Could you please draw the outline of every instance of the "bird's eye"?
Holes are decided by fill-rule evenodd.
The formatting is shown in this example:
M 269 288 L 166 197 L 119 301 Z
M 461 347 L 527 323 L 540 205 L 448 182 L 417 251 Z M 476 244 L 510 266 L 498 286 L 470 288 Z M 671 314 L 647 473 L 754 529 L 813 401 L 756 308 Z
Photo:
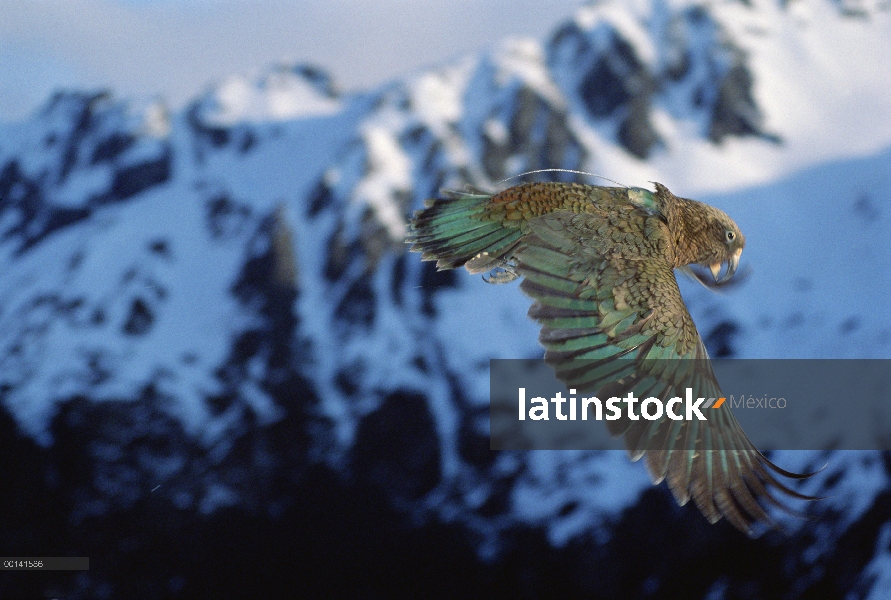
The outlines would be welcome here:
M 730 230 L 726 230 L 725 235 L 726 239 L 728 242 L 732 242 L 735 238 L 735 234 L 734 232 Z

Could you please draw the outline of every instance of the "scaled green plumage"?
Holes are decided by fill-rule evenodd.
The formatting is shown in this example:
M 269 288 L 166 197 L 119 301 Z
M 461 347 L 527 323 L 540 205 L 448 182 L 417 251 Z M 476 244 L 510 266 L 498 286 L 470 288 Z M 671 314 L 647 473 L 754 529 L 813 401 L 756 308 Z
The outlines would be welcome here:
M 695 263 L 709 269 L 717 283 L 726 281 L 735 273 L 745 240 L 737 225 L 722 211 L 699 202 L 677 197 L 657 182 L 655 192 L 637 188 L 619 188 L 560 183 L 532 183 L 513 187 L 494 195 L 449 192 L 446 198 L 434 200 L 414 217 L 408 241 L 424 260 L 436 260 L 439 270 L 464 266 L 473 274 L 504 268 L 495 281 L 524 277 L 520 288 L 535 300 L 528 314 L 542 325 L 540 341 L 545 348 L 545 359 L 567 386 L 582 389 L 606 385 L 616 397 L 633 390 L 638 397 L 668 397 L 675 390 L 690 386 L 706 397 L 722 396 L 702 341 L 680 295 L 674 271 Z M 622 435 L 634 461 L 643 456 L 654 484 L 665 480 L 680 505 L 692 500 L 711 523 L 723 517 L 748 534 L 757 521 L 776 525 L 759 501 L 782 506 L 770 493 L 775 489 L 794 497 L 810 499 L 786 487 L 775 475 L 797 478 L 807 477 L 779 469 L 752 446 L 725 403 L 708 421 L 609 421 L 612 433 Z

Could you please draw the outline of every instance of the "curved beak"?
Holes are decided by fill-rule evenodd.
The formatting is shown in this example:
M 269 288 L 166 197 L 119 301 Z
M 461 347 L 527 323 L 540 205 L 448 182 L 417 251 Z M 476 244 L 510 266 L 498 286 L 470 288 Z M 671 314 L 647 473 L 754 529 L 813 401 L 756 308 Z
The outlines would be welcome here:
M 719 261 L 708 266 L 716 283 L 723 283 L 730 279 L 737 270 L 740 258 L 742 252 L 742 248 L 738 248 L 727 260 L 727 269 L 723 276 L 719 280 L 719 276 L 723 263 Z

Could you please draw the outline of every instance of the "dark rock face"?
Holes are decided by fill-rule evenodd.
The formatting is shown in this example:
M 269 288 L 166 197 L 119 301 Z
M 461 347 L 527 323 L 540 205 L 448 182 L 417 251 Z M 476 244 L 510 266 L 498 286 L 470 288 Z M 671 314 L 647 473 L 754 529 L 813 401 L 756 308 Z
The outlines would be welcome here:
M 738 325 L 730 321 L 723 321 L 714 327 L 704 338 L 705 343 L 710 355 L 715 358 L 732 357 L 737 354 L 733 349 L 733 336 L 738 333 L 739 329 Z
M 644 159 L 666 144 L 650 118 L 655 106 L 671 112 L 697 112 L 704 124 L 702 135 L 717 145 L 728 136 L 756 136 L 778 142 L 780 138 L 763 129 L 761 112 L 752 95 L 753 80 L 745 53 L 736 46 L 726 30 L 702 6 L 692 6 L 660 17 L 667 20 L 657 28 L 651 24 L 653 38 L 665 51 L 655 65 L 642 59 L 633 45 L 618 29 L 604 21 L 583 29 L 577 22 L 567 23 L 555 33 L 548 46 L 548 63 L 568 97 L 577 97 L 592 122 L 614 122 L 616 141 L 632 155 Z
M 0 172 L 0 211 L 17 216 L 3 233 L 6 238 L 14 237 L 21 240 L 21 249 L 23 250 L 38 242 L 53 231 L 86 218 L 91 212 L 85 208 L 54 208 L 46 202 L 43 189 L 38 180 L 32 179 L 22 172 L 17 161 L 13 159 L 6 163 Z
M 326 97 L 332 99 L 340 97 L 341 94 L 334 80 L 328 72 L 318 66 L 307 64 L 300 64 L 293 67 L 293 72 L 312 84 L 315 89 Z
M 0 492 L 0 508 L 6 516 L 0 539 L 29 556 L 89 556 L 91 569 L 84 573 L 9 574 L 0 583 L 4 597 L 135 598 L 181 598 L 250 594 L 259 588 L 276 597 L 281 589 L 298 590 L 310 597 L 369 595 L 383 597 L 420 590 L 433 595 L 461 593 L 471 598 L 506 593 L 520 597 L 550 597 L 556 592 L 569 597 L 626 598 L 707 598 L 719 593 L 732 598 L 844 598 L 848 592 L 867 594 L 871 584 L 859 575 L 869 562 L 891 505 L 887 492 L 840 540 L 817 572 L 803 553 L 814 541 L 807 535 L 770 534 L 758 540 L 746 539 L 726 524 L 708 525 L 692 507 L 679 508 L 663 489 L 651 489 L 594 538 L 581 538 L 555 548 L 540 529 L 519 526 L 508 532 L 495 559 L 478 561 L 475 536 L 460 524 L 431 521 L 419 527 L 403 508 L 435 482 L 434 451 L 421 428 L 405 440 L 377 436 L 392 431 L 387 412 L 405 409 L 414 398 L 392 399 L 371 417 L 351 468 L 357 476 L 345 479 L 334 471 L 306 461 L 306 422 L 294 414 L 268 427 L 251 426 L 234 436 L 228 457 L 219 461 L 188 440 L 151 389 L 135 403 L 95 404 L 84 399 L 72 399 L 53 421 L 54 447 L 43 449 L 21 434 L 7 416 L 0 420 L 3 471 L 16 483 Z M 225 499 L 225 485 L 241 490 L 238 503 L 209 510 L 210 504 Z
M 165 182 L 170 178 L 171 162 L 169 149 L 157 159 L 123 167 L 115 171 L 114 178 L 111 188 L 112 199 L 121 200 L 127 199 L 147 189 Z
M 54 232 L 88 218 L 98 206 L 122 201 L 168 181 L 171 175 L 172 151 L 167 143 L 141 135 L 127 120 L 127 106 L 115 102 L 107 92 L 88 94 L 76 92 L 59 92 L 51 99 L 38 118 L 47 124 L 39 163 L 31 162 L 28 169 L 14 156 L 0 162 L 0 215 L 8 215 L 6 228 L 0 235 L 18 240 L 20 252 L 26 250 Z M 66 191 L 73 173 L 92 175 L 98 179 L 111 172 L 111 181 L 104 189 L 77 193 Z M 70 202 L 72 193 L 78 195 L 77 202 Z
M 440 481 L 440 455 L 435 424 L 426 408 L 425 397 L 415 394 L 398 392 L 384 397 L 382 406 L 364 419 L 357 433 L 351 470 L 356 479 L 378 488 L 392 497 L 398 502 L 417 501 L 431 491 Z
M 492 108 L 490 118 L 502 118 L 506 120 L 506 135 L 501 139 L 494 138 L 491 134 L 484 136 L 482 162 L 487 177 L 495 182 L 513 174 L 508 165 L 511 157 L 518 156 L 523 158 L 523 168 L 530 171 L 554 167 L 578 169 L 588 155 L 567 123 L 568 115 L 564 109 L 554 106 L 529 87 L 522 86 L 511 92 L 509 100 Z
M 651 101 L 656 85 L 656 80 L 637 56 L 632 46 L 615 31 L 611 31 L 607 43 L 587 70 L 579 86 L 578 91 L 591 117 L 598 120 L 617 116 L 619 121 L 618 140 L 630 153 L 639 158 L 646 158 L 660 139 L 649 119 Z

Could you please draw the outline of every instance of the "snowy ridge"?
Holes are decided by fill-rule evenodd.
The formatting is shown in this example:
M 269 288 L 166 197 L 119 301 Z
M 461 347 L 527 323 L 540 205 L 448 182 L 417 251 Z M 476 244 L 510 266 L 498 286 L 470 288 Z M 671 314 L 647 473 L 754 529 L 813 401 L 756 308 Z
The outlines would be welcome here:
M 624 182 L 647 180 L 669 181 L 691 195 L 762 183 L 804 166 L 851 155 L 871 154 L 889 145 L 889 127 L 873 127 L 874 119 L 891 113 L 891 104 L 883 91 L 891 86 L 887 70 L 878 66 L 891 63 L 891 49 L 881 41 L 891 35 L 891 10 L 880 7 L 855 18 L 831 0 L 788 3 L 760 0 L 749 3 L 731 1 L 705 4 L 687 1 L 618 3 L 602 2 L 582 8 L 575 19 L 557 32 L 551 42 L 549 64 L 564 93 L 593 130 L 583 137 L 592 144 L 614 135 L 628 113 L 621 95 L 638 97 L 637 122 L 650 124 L 635 135 L 653 146 L 635 145 L 648 160 L 646 165 L 628 160 L 626 155 L 601 148 L 599 160 L 585 167 Z M 613 93 L 592 103 L 584 94 L 586 77 L 591 84 L 610 85 Z M 599 58 L 596 50 L 607 48 L 613 51 Z
M 200 111 L 204 120 L 208 123 L 226 127 L 243 122 L 283 121 L 335 113 L 341 109 L 339 94 L 329 76 L 318 68 L 302 65 L 292 68 L 280 65 L 251 78 L 233 75 L 210 90 L 200 102 Z

